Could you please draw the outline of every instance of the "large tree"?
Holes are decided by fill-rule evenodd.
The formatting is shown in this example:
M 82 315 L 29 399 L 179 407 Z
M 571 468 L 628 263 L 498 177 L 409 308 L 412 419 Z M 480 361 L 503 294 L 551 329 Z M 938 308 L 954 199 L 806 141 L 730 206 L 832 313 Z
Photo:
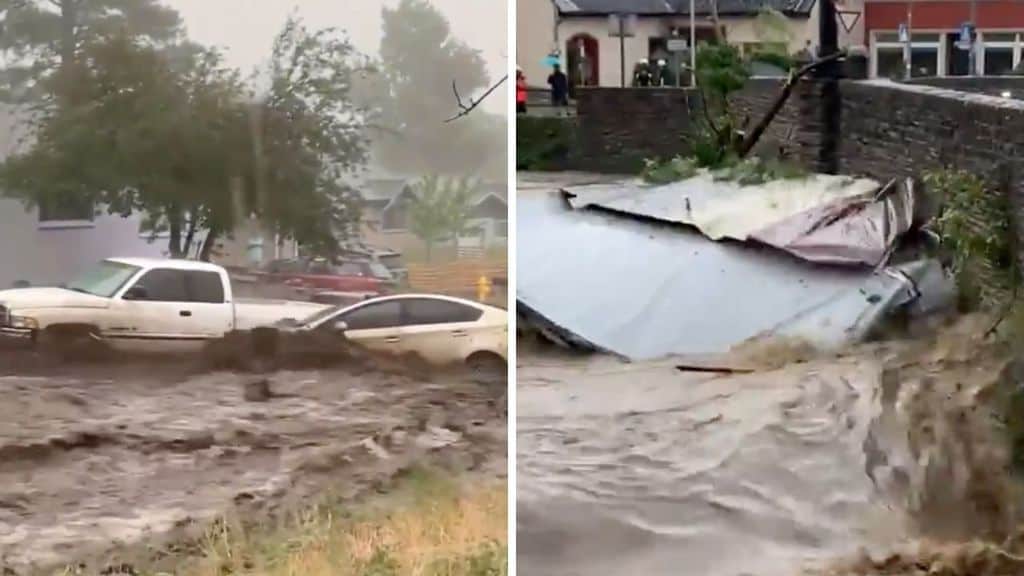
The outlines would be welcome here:
M 87 45 L 117 36 L 141 38 L 156 44 L 173 41 L 181 35 L 181 22 L 177 13 L 156 0 L 0 0 L 0 48 L 5 62 L 0 79 L 7 94 L 14 94 L 21 97 L 35 95 L 39 82 L 78 59 Z
M 357 56 L 346 40 L 329 31 L 311 33 L 296 21 L 290 21 L 275 43 L 269 89 L 257 95 L 240 81 L 237 72 L 224 66 L 217 52 L 186 44 L 167 50 L 125 35 L 87 45 L 74 67 L 76 80 L 72 85 L 54 78 L 45 85 L 63 105 L 38 104 L 28 146 L 4 162 L 1 184 L 28 203 L 84 201 L 118 214 L 143 213 L 150 229 L 169 233 L 169 252 L 187 256 L 195 238 L 206 237 L 198 255 L 207 259 L 216 239 L 232 232 L 241 219 L 256 216 L 282 234 L 330 252 L 358 217 L 353 194 L 339 183 L 343 174 L 360 166 L 366 158 L 361 115 L 348 96 Z
M 504 175 L 504 168 L 497 168 L 494 158 L 506 158 L 506 140 L 504 122 L 499 126 L 480 110 L 455 122 L 444 122 L 460 111 L 452 85 L 466 98 L 489 88 L 490 81 L 481 53 L 452 36 L 449 23 L 441 12 L 425 0 L 401 0 L 396 7 L 383 9 L 383 36 L 380 51 L 381 80 L 377 98 L 382 116 L 380 123 L 389 128 L 375 138 L 377 158 L 386 167 L 405 172 L 460 174 L 480 172 L 482 167 L 488 167 L 497 175 Z

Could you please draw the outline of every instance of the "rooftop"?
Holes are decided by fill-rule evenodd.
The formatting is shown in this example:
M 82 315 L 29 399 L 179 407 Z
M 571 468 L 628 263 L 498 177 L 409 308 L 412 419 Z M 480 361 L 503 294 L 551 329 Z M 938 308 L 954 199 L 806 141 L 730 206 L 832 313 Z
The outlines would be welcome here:
M 690 0 L 552 0 L 562 16 L 603 16 L 622 13 L 644 16 L 666 16 L 689 15 Z M 788 15 L 808 16 L 816 0 L 719 0 L 718 12 L 722 16 L 755 14 L 764 8 L 770 8 Z M 695 13 L 701 15 L 711 15 L 711 0 L 694 0 Z

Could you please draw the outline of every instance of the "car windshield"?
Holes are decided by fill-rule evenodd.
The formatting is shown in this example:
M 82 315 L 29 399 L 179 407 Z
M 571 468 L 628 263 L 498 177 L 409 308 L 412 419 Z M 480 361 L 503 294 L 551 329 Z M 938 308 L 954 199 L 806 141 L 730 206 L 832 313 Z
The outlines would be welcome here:
M 386 279 L 390 279 L 393 277 L 391 271 L 384 265 L 379 262 L 372 262 L 372 260 L 369 264 L 370 269 L 374 276 L 379 278 Z
M 102 262 L 66 285 L 67 289 L 107 298 L 111 297 L 141 268 L 127 264 L 107 260 Z

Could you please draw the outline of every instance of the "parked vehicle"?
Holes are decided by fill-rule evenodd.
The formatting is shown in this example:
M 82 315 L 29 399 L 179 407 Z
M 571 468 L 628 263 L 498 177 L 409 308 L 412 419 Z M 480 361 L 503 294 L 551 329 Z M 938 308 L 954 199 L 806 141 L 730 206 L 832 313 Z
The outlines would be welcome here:
M 103 261 L 75 280 L 60 288 L 25 288 L 0 291 L 0 335 L 35 343 L 48 342 L 59 348 L 83 341 L 102 342 L 118 349 L 145 350 L 155 345 L 161 350 L 180 350 L 179 346 L 191 347 L 222 338 L 233 332 L 271 326 L 285 319 L 304 318 L 328 308 L 323 304 L 273 300 L 250 300 L 234 298 L 229 275 L 224 268 L 208 263 L 184 260 L 114 258 Z
M 315 313 L 297 323 L 282 321 L 278 326 L 283 332 L 323 332 L 343 334 L 345 338 L 372 351 L 394 355 L 415 354 L 431 364 L 439 366 L 463 364 L 482 374 L 503 376 L 506 370 L 508 341 L 507 311 L 464 299 L 432 294 L 403 294 L 370 299 L 347 306 L 337 306 Z
M 264 272 L 270 281 L 282 283 L 286 285 L 311 291 L 362 292 L 380 293 L 394 281 L 390 276 L 382 278 L 376 275 L 368 263 L 344 263 L 340 265 L 333 264 L 324 259 L 273 260 Z
M 383 264 L 390 272 L 398 284 L 404 283 L 408 275 L 408 271 L 403 259 L 401 252 L 359 243 L 349 243 L 342 246 L 341 253 L 342 259 L 372 260 Z

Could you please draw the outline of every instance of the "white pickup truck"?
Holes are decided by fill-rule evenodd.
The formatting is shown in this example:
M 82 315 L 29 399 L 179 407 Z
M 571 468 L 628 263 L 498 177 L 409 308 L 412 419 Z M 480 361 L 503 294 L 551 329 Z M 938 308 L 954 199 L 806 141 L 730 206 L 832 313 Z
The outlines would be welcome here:
M 24 288 L 0 291 L 0 336 L 32 342 L 49 342 L 64 345 L 84 341 L 100 341 L 115 349 L 142 351 L 153 350 L 178 351 L 184 348 L 196 348 L 234 332 L 270 326 L 283 320 L 305 318 L 327 307 L 323 304 L 268 300 L 243 300 L 234 298 L 230 278 L 226 270 L 219 266 L 198 261 L 124 258 L 111 258 L 103 261 L 75 280 L 59 288 Z

